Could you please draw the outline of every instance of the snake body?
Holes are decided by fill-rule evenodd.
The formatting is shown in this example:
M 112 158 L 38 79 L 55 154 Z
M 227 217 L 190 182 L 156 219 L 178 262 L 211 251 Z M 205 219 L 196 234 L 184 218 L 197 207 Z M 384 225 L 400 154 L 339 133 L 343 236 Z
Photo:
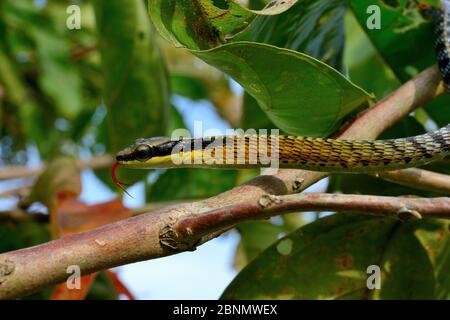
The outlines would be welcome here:
M 450 0 L 440 0 L 441 7 L 439 8 L 425 6 L 423 10 L 425 14 L 432 17 L 434 22 L 435 28 L 435 45 L 436 57 L 442 78 L 447 91 L 450 92 Z
M 450 154 L 450 124 L 440 130 L 413 137 L 385 140 L 352 140 L 287 136 L 256 135 L 228 136 L 221 136 L 202 138 L 176 139 L 162 138 L 138 139 L 135 144 L 118 153 L 116 159 L 118 164 L 128 167 L 137 168 L 203 167 L 220 168 L 252 168 L 273 166 L 274 162 L 267 159 L 276 159 L 276 166 L 282 168 L 296 168 L 316 171 L 339 172 L 375 172 L 420 166 L 435 160 L 443 159 Z
M 276 160 L 276 166 L 282 168 L 295 168 L 315 171 L 360 173 L 369 172 L 376 172 L 420 166 L 450 156 L 450 123 L 436 131 L 413 137 L 385 140 L 352 140 L 287 136 L 254 135 L 220 136 L 204 138 L 172 139 L 161 137 L 137 140 L 135 144 L 119 152 L 116 157 L 116 162 L 113 168 L 113 178 L 120 187 L 114 173 L 118 165 L 133 168 L 203 167 L 221 168 L 248 168 L 273 166 L 274 162 L 267 159 Z M 447 89 L 450 93 L 450 0 L 441 0 L 441 9 L 428 7 L 423 10 L 432 15 L 435 21 L 437 37 L 436 44 L 437 58 L 441 74 Z

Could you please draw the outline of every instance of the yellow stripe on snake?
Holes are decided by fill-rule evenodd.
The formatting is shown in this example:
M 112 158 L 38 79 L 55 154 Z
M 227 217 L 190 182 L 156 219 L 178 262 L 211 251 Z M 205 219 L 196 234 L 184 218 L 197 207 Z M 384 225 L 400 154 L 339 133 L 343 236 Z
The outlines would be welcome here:
M 450 123 L 440 130 L 413 137 L 385 140 L 352 140 L 303 137 L 262 135 L 222 136 L 199 138 L 171 139 L 163 137 L 144 139 L 138 139 L 135 144 L 118 153 L 116 157 L 116 165 L 133 168 L 207 167 L 214 168 L 253 168 L 273 166 L 275 160 L 280 168 L 295 168 L 315 171 L 360 173 L 367 172 L 375 172 L 421 166 L 430 162 L 443 159 L 450 154 Z

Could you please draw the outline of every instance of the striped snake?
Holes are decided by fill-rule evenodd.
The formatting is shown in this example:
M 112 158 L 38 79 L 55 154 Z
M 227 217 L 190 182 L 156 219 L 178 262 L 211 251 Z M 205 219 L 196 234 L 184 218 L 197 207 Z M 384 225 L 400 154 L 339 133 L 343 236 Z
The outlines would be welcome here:
M 114 175 L 117 166 L 136 168 L 204 167 L 217 168 L 255 168 L 272 166 L 274 159 L 278 168 L 295 168 L 315 171 L 360 173 L 367 172 L 375 172 L 421 166 L 433 161 L 443 159 L 450 154 L 450 123 L 440 130 L 413 137 L 385 140 L 351 140 L 289 136 L 251 135 L 219 136 L 203 138 L 187 138 L 173 139 L 162 137 L 139 139 L 131 146 L 117 153 L 112 176 L 117 185 L 122 187 Z M 441 8 L 422 7 L 425 13 L 432 15 L 436 23 L 436 30 L 438 34 L 436 49 L 440 70 L 448 91 L 450 91 L 450 38 L 446 35 L 450 30 L 447 24 L 450 19 L 450 0 L 441 0 Z

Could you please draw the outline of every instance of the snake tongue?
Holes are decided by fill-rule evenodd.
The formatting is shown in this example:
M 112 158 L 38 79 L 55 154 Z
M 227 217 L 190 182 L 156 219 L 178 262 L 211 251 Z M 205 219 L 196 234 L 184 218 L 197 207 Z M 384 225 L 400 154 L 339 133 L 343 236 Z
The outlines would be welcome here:
M 112 166 L 111 175 L 111 176 L 114 183 L 125 193 L 132 198 L 135 198 L 129 194 L 123 186 L 123 184 L 117 179 L 116 175 L 116 171 L 119 164 L 116 160 Z

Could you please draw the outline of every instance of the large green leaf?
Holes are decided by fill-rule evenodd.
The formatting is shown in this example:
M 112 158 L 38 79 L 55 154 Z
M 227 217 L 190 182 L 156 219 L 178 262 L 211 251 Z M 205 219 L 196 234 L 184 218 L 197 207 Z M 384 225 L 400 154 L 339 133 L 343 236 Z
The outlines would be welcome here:
M 160 135 L 165 132 L 170 104 L 169 103 L 168 81 L 164 64 L 153 36 L 153 32 L 143 2 L 139 0 L 125 1 L 119 0 L 95 1 L 95 7 L 102 60 L 102 71 L 104 79 L 104 102 L 108 110 L 107 117 L 109 142 L 106 150 L 114 152 L 131 144 L 136 138 Z
M 406 299 L 419 298 L 448 298 L 450 288 L 448 284 L 450 274 L 443 271 L 449 264 L 450 237 L 448 232 L 449 222 L 440 220 L 412 221 L 404 223 L 394 219 L 341 214 L 321 219 L 302 228 L 280 240 L 264 252 L 239 273 L 223 294 L 222 299 L 341 299 L 374 298 Z M 367 268 L 372 265 L 381 267 L 381 290 L 367 290 Z
M 269 44 L 305 53 L 322 61 L 339 70 L 343 69 L 342 61 L 344 45 L 344 19 L 345 8 L 343 0 L 323 0 L 317 1 L 311 0 L 297 2 L 290 10 L 278 15 L 270 16 L 258 16 L 243 33 L 232 39 L 232 41 L 245 40 Z M 240 125 L 244 128 L 273 128 L 273 124 L 264 112 L 259 108 L 257 103 L 251 96 L 245 93 L 242 119 Z
M 269 45 L 250 42 L 236 42 L 205 51 L 196 51 L 195 54 L 208 63 L 224 71 L 242 85 L 251 96 L 257 100 L 260 106 L 277 126 L 288 133 L 302 135 L 310 134 L 321 135 L 326 135 L 333 131 L 344 116 L 368 99 L 368 95 L 361 89 L 346 80 L 344 76 L 325 64 L 309 56 L 290 50 L 276 47 Z M 266 67 L 270 64 L 270 68 Z
M 157 28 L 165 37 L 176 45 L 184 45 L 200 58 L 226 73 L 243 86 L 248 93 L 255 99 L 274 124 L 284 131 L 292 134 L 305 135 L 326 135 L 332 132 L 338 125 L 345 115 L 369 99 L 368 94 L 350 82 L 341 74 L 327 65 L 309 56 L 293 51 L 265 44 L 245 41 L 241 41 L 219 44 L 223 42 L 204 43 L 204 29 L 200 32 L 198 27 L 187 21 L 182 13 L 195 12 L 196 19 L 202 17 L 204 25 L 214 25 L 212 18 L 207 14 L 202 14 L 201 5 L 196 1 L 187 3 L 183 1 L 171 1 L 149 0 L 149 7 L 150 15 Z M 172 11 L 163 11 L 163 7 L 167 10 L 172 7 Z M 197 50 L 206 48 L 213 47 L 207 50 Z

